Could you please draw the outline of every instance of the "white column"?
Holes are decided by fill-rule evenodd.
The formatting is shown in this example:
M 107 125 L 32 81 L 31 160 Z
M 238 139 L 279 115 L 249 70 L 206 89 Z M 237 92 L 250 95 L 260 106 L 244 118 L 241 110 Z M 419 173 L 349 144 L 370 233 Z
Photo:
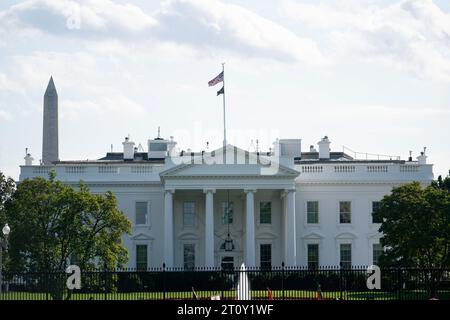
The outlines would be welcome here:
M 174 256 L 173 233 L 174 222 L 173 213 L 173 196 L 174 190 L 165 190 L 165 194 L 164 201 L 165 199 L 164 212 L 164 262 L 166 266 L 170 268 L 174 266 Z
M 282 232 L 281 246 L 282 254 L 281 256 L 282 262 L 286 262 L 287 252 L 287 242 L 288 244 L 286 232 L 287 228 L 287 224 L 286 203 L 286 192 L 282 191 L 280 196 L 281 200 L 281 212 Z
M 213 199 L 213 195 L 216 190 L 210 189 L 203 191 L 206 195 L 205 209 L 205 267 L 214 267 L 214 216 Z
M 285 262 L 287 266 L 296 266 L 296 236 L 295 201 L 295 190 L 291 189 L 292 190 L 286 190 L 286 250 L 286 262 Z
M 255 230 L 254 207 L 254 194 L 257 190 L 243 190 L 246 194 L 246 247 L 245 260 L 245 264 L 250 267 L 256 267 L 255 252 Z

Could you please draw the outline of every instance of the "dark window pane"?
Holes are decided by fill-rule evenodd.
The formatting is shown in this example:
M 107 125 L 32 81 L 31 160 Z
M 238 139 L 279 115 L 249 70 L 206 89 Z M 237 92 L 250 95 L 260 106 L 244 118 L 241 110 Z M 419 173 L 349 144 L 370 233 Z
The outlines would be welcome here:
M 136 268 L 142 270 L 146 270 L 147 268 L 147 258 L 148 260 L 147 251 L 147 245 L 136 245 Z
M 260 202 L 260 223 L 263 224 L 271 224 L 271 202 Z
M 195 222 L 195 203 L 193 202 L 184 202 L 183 207 L 183 225 L 186 226 L 194 226 Z
M 376 219 L 373 215 L 374 212 L 380 208 L 381 202 L 379 201 L 373 201 L 372 204 L 372 223 L 382 223 L 382 219 Z
M 319 206 L 318 201 L 308 201 L 307 204 L 307 223 L 310 224 L 315 224 L 319 223 Z
M 233 223 L 233 202 L 222 202 L 222 220 L 224 225 L 231 224 Z
M 136 202 L 136 210 L 135 221 L 136 225 L 147 224 L 147 217 L 148 211 L 147 213 L 148 207 L 148 202 Z
M 383 252 L 383 246 L 382 248 L 381 244 L 373 244 L 373 263 L 374 265 L 378 265 L 379 262 L 379 258 Z
M 165 143 L 151 143 L 150 146 L 150 151 L 167 151 L 167 144 Z
M 260 247 L 260 257 L 261 269 L 269 269 L 272 267 L 271 256 L 271 244 L 261 244 Z
M 340 223 L 351 223 L 351 202 L 349 201 L 341 201 L 339 204 Z
M 346 269 L 351 268 L 352 264 L 352 251 L 351 244 L 341 244 L 340 247 L 340 261 L 341 267 Z
M 183 253 L 184 257 L 184 268 L 187 269 L 194 269 L 195 267 L 195 245 L 193 244 L 185 244 L 183 248 L 184 249 Z
M 317 269 L 319 266 L 319 245 L 317 244 L 308 244 L 308 253 L 307 251 L 308 257 L 308 267 L 311 269 Z

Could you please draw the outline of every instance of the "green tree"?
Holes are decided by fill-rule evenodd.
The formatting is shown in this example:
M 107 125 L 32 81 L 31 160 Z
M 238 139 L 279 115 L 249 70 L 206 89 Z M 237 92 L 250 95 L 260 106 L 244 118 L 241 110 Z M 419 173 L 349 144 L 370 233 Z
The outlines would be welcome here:
M 390 195 L 386 195 L 382 200 L 379 209 L 374 212 L 374 216 L 383 221 L 379 230 L 383 235 L 380 242 L 386 249 L 380 258 L 380 266 L 413 267 L 425 270 L 448 268 L 450 264 L 450 192 L 445 188 L 440 187 L 438 183 L 433 183 L 424 189 L 417 181 L 393 189 Z M 442 277 L 443 272 L 429 272 L 425 278 L 425 283 L 430 296 L 435 296 L 436 288 Z
M 8 199 L 10 199 L 15 190 L 15 183 L 13 179 L 9 177 L 7 178 L 0 170 L 0 228 L 2 228 L 5 222 L 6 217 L 4 216 L 6 215 L 5 208 L 5 204 Z
M 122 234 L 131 232 L 131 223 L 127 218 L 117 207 L 117 203 L 114 194 L 108 191 L 105 195 L 95 195 L 90 193 L 86 185 L 80 184 L 79 191 L 57 180 L 53 171 L 48 180 L 40 177 L 24 180 L 19 184 L 15 193 L 6 203 L 6 218 L 11 227 L 9 261 L 9 270 L 19 272 L 33 271 L 63 273 L 71 263 L 76 264 L 83 270 L 101 267 L 113 268 L 122 266 L 128 260 L 128 253 L 122 242 Z M 50 287 L 53 298 L 61 299 L 65 282 L 60 279 L 52 282 Z
M 437 181 L 433 181 L 432 184 L 435 187 L 442 189 L 444 189 L 450 192 L 450 171 L 449 169 L 449 174 L 444 180 L 441 175 L 438 177 Z

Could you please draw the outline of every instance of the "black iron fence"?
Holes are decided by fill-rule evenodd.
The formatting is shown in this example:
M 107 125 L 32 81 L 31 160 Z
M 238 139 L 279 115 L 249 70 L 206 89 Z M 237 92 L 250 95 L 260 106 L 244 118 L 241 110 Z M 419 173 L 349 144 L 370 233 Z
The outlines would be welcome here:
M 354 267 L 347 269 L 336 267 L 322 267 L 318 269 L 311 269 L 299 267 L 292 268 L 283 266 L 269 269 L 250 268 L 245 270 L 200 268 L 189 270 L 174 268 L 152 268 L 145 270 L 130 269 L 81 271 L 81 288 L 69 290 L 67 286 L 68 274 L 63 272 L 49 273 L 3 273 L 1 300 L 45 300 L 60 299 L 83 300 L 136 300 L 159 299 L 218 299 L 222 300 L 247 298 L 259 300 L 281 299 L 364 300 L 418 300 L 434 298 L 439 299 L 450 299 L 450 269 L 434 269 L 430 270 L 406 268 L 402 269 L 380 269 L 380 289 L 369 289 L 367 285 L 368 278 L 371 274 L 367 272 L 367 267 Z

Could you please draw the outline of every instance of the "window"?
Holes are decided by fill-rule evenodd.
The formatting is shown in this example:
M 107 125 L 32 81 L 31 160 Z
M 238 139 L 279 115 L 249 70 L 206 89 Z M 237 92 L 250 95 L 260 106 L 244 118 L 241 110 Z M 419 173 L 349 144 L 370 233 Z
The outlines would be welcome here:
M 351 268 L 352 264 L 352 259 L 351 244 L 341 244 L 340 247 L 340 263 L 341 267 L 346 269 Z
M 308 201 L 307 204 L 307 223 L 310 224 L 318 224 L 319 222 L 319 202 L 317 201 Z
M 351 223 L 351 202 L 349 201 L 340 201 L 339 204 L 340 222 L 342 224 Z
M 233 223 L 233 202 L 222 202 L 222 220 L 224 225 L 231 224 Z
M 183 225 L 186 226 L 194 226 L 195 222 L 195 202 L 189 202 L 191 201 L 187 202 L 184 202 L 183 205 Z
M 317 244 L 308 244 L 307 249 L 308 264 L 308 268 L 313 269 L 317 269 L 319 266 L 319 245 Z
M 184 268 L 188 270 L 191 270 L 195 268 L 195 245 L 193 244 L 184 244 L 183 248 Z
M 147 264 L 148 255 L 147 254 L 147 245 L 136 245 L 136 268 L 142 270 L 146 270 L 148 265 Z
M 271 244 L 261 244 L 260 247 L 260 263 L 261 269 L 270 269 L 272 265 L 271 258 Z
M 138 225 L 143 225 L 147 224 L 148 206 L 148 202 L 136 202 L 135 215 L 135 224 Z
M 260 223 L 263 224 L 271 224 L 271 202 L 260 202 Z
M 373 215 L 374 212 L 380 208 L 381 202 L 379 201 L 373 201 L 372 204 L 372 223 L 382 223 L 382 220 L 380 219 L 376 219 Z
M 380 256 L 383 252 L 383 248 L 381 244 L 373 244 L 373 263 L 374 265 L 378 265 Z
M 150 143 L 149 149 L 151 150 L 149 151 L 167 151 L 167 144 L 165 143 Z

